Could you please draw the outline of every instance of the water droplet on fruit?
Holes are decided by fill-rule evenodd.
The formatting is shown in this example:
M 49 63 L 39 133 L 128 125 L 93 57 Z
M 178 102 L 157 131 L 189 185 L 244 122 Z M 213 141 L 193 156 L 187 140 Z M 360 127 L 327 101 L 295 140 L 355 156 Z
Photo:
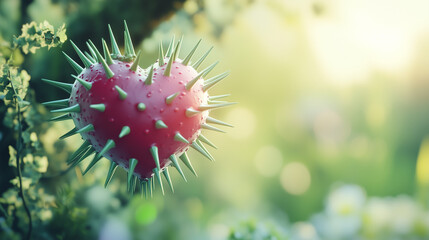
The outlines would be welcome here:
M 129 68 L 131 66 L 129 64 L 125 64 L 127 65 L 125 66 Z
M 180 74 L 182 74 L 182 72 L 177 73 Z
M 147 95 L 148 99 L 149 98 L 153 95 L 152 94 L 150 91 Z
M 184 96 L 186 95 L 186 92 L 180 92 L 182 93 L 179 95 Z
M 162 107 L 160 110 L 160 113 L 163 113 L 165 111 Z
M 182 81 L 177 82 L 181 85 L 182 83 L 183 85 L 183 81 Z
M 104 97 L 102 97 L 101 100 L 104 101 L 107 99 Z
M 144 134 L 149 134 L 150 132 L 149 128 L 148 130 L 147 128 L 144 132 L 146 133 Z
M 114 118 L 109 118 L 109 122 L 114 122 L 115 121 Z
M 174 112 L 178 112 L 179 110 L 179 108 L 177 106 L 174 110 Z

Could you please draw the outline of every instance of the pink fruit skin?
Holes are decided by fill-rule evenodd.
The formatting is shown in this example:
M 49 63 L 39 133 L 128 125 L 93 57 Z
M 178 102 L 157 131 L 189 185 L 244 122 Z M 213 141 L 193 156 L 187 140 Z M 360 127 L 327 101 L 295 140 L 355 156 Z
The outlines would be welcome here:
M 107 79 L 103 66 L 97 62 L 78 76 L 93 85 L 89 91 L 76 81 L 71 94 L 69 105 L 79 104 L 81 109 L 80 113 L 72 113 L 73 120 L 78 130 L 92 123 L 95 130 L 81 135 L 89 140 L 97 152 L 100 152 L 110 138 L 115 142 L 115 146 L 103 156 L 127 169 L 130 157 L 138 160 L 134 173 L 142 179 L 149 178 L 153 175 L 152 169 L 156 168 L 156 164 L 149 150 L 151 146 L 158 146 L 160 165 L 161 169 L 170 163 L 169 157 L 173 154 L 179 155 L 187 150 L 190 144 L 174 140 L 174 136 L 178 132 L 191 143 L 197 138 L 200 133 L 201 124 L 204 124 L 209 112 L 202 112 L 191 117 L 187 117 L 185 113 L 187 109 L 191 107 L 197 111 L 200 105 L 207 104 L 208 100 L 208 94 L 202 90 L 203 81 L 202 77 L 190 90 L 185 89 L 186 84 L 199 74 L 192 67 L 181 64 L 181 60 L 177 59 L 172 65 L 170 76 L 163 76 L 166 64 L 154 70 L 152 85 L 146 85 L 145 81 L 147 77 L 148 71 L 138 67 L 136 72 L 130 70 L 131 63 L 116 61 L 109 66 L 115 75 L 111 78 Z M 104 113 L 90 107 L 91 104 L 99 104 L 104 103 L 106 107 Z M 119 134 L 124 126 L 129 126 L 131 133 L 119 139 Z M 115 84 L 128 94 L 124 100 L 120 100 Z M 155 124 L 156 120 L 162 120 L 169 128 L 156 129 Z M 165 102 L 166 97 L 178 92 L 180 94 L 169 104 Z M 143 112 L 137 109 L 138 103 L 143 103 L 147 106 Z

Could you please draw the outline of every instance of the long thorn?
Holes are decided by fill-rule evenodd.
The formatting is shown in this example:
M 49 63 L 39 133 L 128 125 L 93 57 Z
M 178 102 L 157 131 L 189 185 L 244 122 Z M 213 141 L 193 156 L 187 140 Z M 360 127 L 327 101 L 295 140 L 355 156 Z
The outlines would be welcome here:
M 201 124 L 201 128 L 205 129 L 219 132 L 224 133 L 226 132 L 222 130 L 213 126 L 206 124 Z
M 76 71 L 77 74 L 81 73 L 83 70 L 83 68 L 78 64 L 70 57 L 64 52 L 63 53 L 67 60 L 75 71 Z
M 111 40 L 112 52 L 112 56 L 114 59 L 118 59 L 121 55 L 119 48 L 116 41 L 112 30 L 110 24 L 108 24 L 110 38 Z
M 70 157 L 67 161 L 67 163 L 73 162 L 77 157 L 88 149 L 91 144 L 89 140 L 85 140 L 82 144 Z
M 71 120 L 72 118 L 68 113 L 66 114 L 55 117 L 52 118 L 47 121 L 58 121 Z
M 231 94 L 225 94 L 223 95 L 209 96 L 209 100 L 215 100 L 231 96 Z
M 75 44 L 71 39 L 70 41 L 74 49 L 83 63 L 86 68 L 89 68 L 92 64 L 91 62 L 83 53 Z
M 205 151 L 204 150 L 204 149 L 199 146 L 201 145 L 199 145 L 195 142 L 194 141 L 191 145 L 192 148 L 196 150 L 200 153 L 207 158 L 212 161 L 214 161 L 214 159 Z
M 69 93 L 71 93 L 73 86 L 73 84 L 64 83 L 51 80 L 42 78 L 41 80 L 44 82 L 56 87 L 60 88 L 64 90 Z
M 174 189 L 173 186 L 168 170 L 168 168 L 165 168 L 163 172 L 164 176 L 167 181 L 167 182 L 169 185 L 172 192 L 174 193 Z
M 129 159 L 129 169 L 127 175 L 127 181 L 128 191 L 132 190 L 131 189 L 132 177 L 133 177 L 135 168 L 138 162 L 137 159 L 133 158 Z
M 80 112 L 80 108 L 79 104 L 75 104 L 75 105 L 68 107 L 60 109 L 52 110 L 50 111 L 53 113 L 59 112 L 66 113 L 76 113 Z
M 173 48 L 175 39 L 175 36 L 173 35 L 168 47 L 168 48 L 165 55 L 168 58 L 170 58 L 173 52 Z
M 200 111 L 211 110 L 223 107 L 225 107 L 236 104 L 237 103 L 234 102 L 230 103 L 226 103 L 218 104 L 204 105 L 200 105 L 199 108 Z
M 165 64 L 164 59 L 164 54 L 163 52 L 162 41 L 159 45 L 159 54 L 158 58 L 159 62 L 159 67 L 163 66 Z
M 191 59 L 197 48 L 202 40 L 200 39 L 194 47 L 185 58 L 182 62 L 182 64 L 186 65 L 187 66 L 189 64 Z
M 179 157 L 182 161 L 193 174 L 194 174 L 197 178 L 198 176 L 192 165 L 192 164 L 188 156 L 187 155 L 186 151 L 185 153 L 184 153 Z
M 76 127 L 74 128 L 65 134 L 59 137 L 60 141 L 61 140 L 74 135 L 76 134 L 77 129 Z
M 217 149 L 216 145 L 215 145 L 209 140 L 201 134 L 200 134 L 198 138 L 199 141 L 200 139 L 200 141 L 205 143 L 210 146 L 216 149 Z
M 204 85 L 203 87 L 203 91 L 206 91 L 213 87 L 216 84 L 222 80 L 229 75 L 229 72 L 225 72 L 225 73 L 220 74 L 207 80 Z
M 124 26 L 125 30 L 124 33 L 125 53 L 125 57 L 135 58 L 136 56 L 133 45 L 129 31 L 127 25 L 126 21 L 124 19 Z
M 211 123 L 225 126 L 230 127 L 234 127 L 233 125 L 226 123 L 217 119 L 213 118 L 209 116 L 206 118 L 206 122 L 209 123 Z
M 128 95 L 123 89 L 116 85 L 115 86 L 115 87 L 119 95 L 119 98 L 122 100 L 126 99 L 127 95 Z
M 112 161 L 111 162 L 108 172 L 105 182 L 104 187 L 106 188 L 110 182 L 113 177 L 114 174 L 118 166 L 118 164 L 116 162 Z
M 103 39 L 102 38 L 102 42 L 103 48 L 104 56 L 106 60 L 107 65 L 109 65 L 113 64 L 113 60 L 110 53 L 107 45 L 105 40 Z
M 190 107 L 191 108 L 186 109 L 186 112 L 185 113 L 187 117 L 192 117 L 200 113 L 201 113 L 201 112 Z
M 198 138 L 196 141 L 197 143 L 205 153 L 209 156 L 211 157 L 209 158 L 213 161 L 215 161 L 215 160 L 211 154 L 210 153 L 201 142 Z
M 197 70 L 201 64 L 206 58 L 212 50 L 213 48 L 212 46 L 205 54 L 192 65 L 193 68 Z
M 163 196 L 165 194 L 164 191 L 164 190 L 161 177 L 160 176 L 160 172 L 158 168 L 154 168 L 153 171 L 155 175 L 156 179 L 157 179 L 161 189 L 162 193 Z
M 49 107 L 65 107 L 69 106 L 69 99 L 61 99 L 63 100 L 58 100 L 50 101 L 42 103 L 42 105 Z
M 113 71 L 110 68 L 104 59 L 98 51 L 97 49 L 91 40 L 89 40 L 89 44 L 91 45 L 95 52 L 99 61 L 102 65 L 105 71 L 106 77 L 109 79 L 113 77 L 114 75 Z
M 187 180 L 181 168 L 175 155 L 174 154 L 169 157 L 169 158 L 171 161 L 173 165 L 185 181 L 186 183 L 187 181 Z

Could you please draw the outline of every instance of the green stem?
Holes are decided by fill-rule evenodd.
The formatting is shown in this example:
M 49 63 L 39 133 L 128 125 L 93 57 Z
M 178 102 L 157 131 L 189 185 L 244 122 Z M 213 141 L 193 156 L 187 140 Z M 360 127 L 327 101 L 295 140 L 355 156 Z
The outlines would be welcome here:
M 22 149 L 21 143 L 22 137 L 21 112 L 21 110 L 20 105 L 17 98 L 17 93 L 12 81 L 10 81 L 12 88 L 14 92 L 14 98 L 17 109 L 18 119 L 18 137 L 17 142 L 16 163 L 18 171 L 19 185 L 19 194 L 22 200 L 24 208 L 29 220 L 28 230 L 27 234 L 26 239 L 31 239 L 32 227 L 32 220 L 31 213 L 28 207 L 24 194 L 22 180 L 21 158 L 20 154 Z M 6 64 L 9 64 L 11 60 L 12 62 L 13 53 L 15 49 L 16 48 L 14 48 L 10 57 Z

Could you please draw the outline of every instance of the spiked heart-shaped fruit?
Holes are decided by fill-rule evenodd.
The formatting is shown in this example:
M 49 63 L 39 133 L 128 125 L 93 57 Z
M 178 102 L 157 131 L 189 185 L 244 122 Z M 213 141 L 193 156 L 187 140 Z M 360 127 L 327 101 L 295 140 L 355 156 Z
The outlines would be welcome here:
M 75 127 L 60 138 L 65 138 L 79 133 L 85 141 L 67 162 L 74 167 L 90 155 L 94 154 L 90 163 L 83 173 L 87 173 L 98 161 L 104 157 L 110 160 L 111 164 L 106 181 L 105 186 L 109 183 L 118 165 L 128 170 L 128 190 L 133 193 L 138 179 L 143 193 L 152 195 L 155 177 L 164 193 L 161 177 L 162 172 L 173 191 L 173 188 L 167 167 L 171 165 L 175 167 L 183 178 L 186 179 L 177 159 L 181 159 L 186 166 L 196 175 L 186 152 L 190 146 L 209 159 L 214 160 L 202 143 L 215 147 L 212 143 L 201 134 L 201 129 L 205 129 L 224 132 L 208 123 L 232 126 L 209 116 L 209 110 L 227 106 L 234 104 L 217 100 L 228 95 L 210 97 L 206 91 L 226 77 L 229 73 L 224 73 L 206 80 L 203 80 L 215 66 L 217 62 L 201 71 L 197 70 L 211 49 L 191 66 L 190 61 L 200 41 L 182 61 L 179 57 L 182 39 L 175 43 L 173 38 L 165 55 L 161 43 L 159 49 L 159 60 L 145 70 L 138 65 L 141 54 L 135 54 L 126 23 L 125 24 L 125 50 L 122 56 L 109 25 L 112 53 L 108 49 L 106 42 L 102 41 L 104 58 L 90 39 L 87 43 L 90 53 L 84 53 L 72 42 L 73 46 L 85 67 L 83 68 L 64 53 L 67 59 L 78 74 L 72 76 L 75 80 L 74 84 L 61 83 L 45 79 L 43 81 L 63 89 L 71 94 L 68 99 L 47 102 L 43 105 L 64 107 L 53 111 L 66 114 L 51 119 L 55 121 L 73 119 Z

